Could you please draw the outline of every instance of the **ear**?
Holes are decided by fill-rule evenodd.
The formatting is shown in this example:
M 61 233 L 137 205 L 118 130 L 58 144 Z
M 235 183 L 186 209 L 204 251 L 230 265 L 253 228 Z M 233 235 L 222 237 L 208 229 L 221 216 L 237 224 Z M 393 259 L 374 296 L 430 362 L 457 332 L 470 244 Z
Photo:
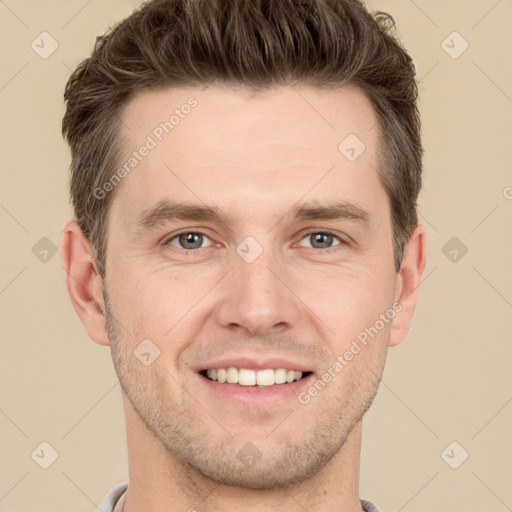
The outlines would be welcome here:
M 392 324 L 389 346 L 394 346 L 399 344 L 406 336 L 413 315 L 417 300 L 418 290 L 425 265 L 426 253 L 426 248 L 425 231 L 422 225 L 418 225 L 413 232 L 409 241 L 404 248 L 404 252 L 401 266 L 396 278 L 394 303 L 398 303 L 398 307 L 395 308 L 397 312 Z
M 76 221 L 70 221 L 64 226 L 61 239 L 60 255 L 65 274 L 65 281 L 69 296 L 75 310 L 83 324 L 90 338 L 101 345 L 110 345 L 106 328 L 106 319 L 104 315 L 105 307 L 103 297 L 103 282 L 97 270 L 94 260 L 92 247 L 90 242 L 84 234 Z

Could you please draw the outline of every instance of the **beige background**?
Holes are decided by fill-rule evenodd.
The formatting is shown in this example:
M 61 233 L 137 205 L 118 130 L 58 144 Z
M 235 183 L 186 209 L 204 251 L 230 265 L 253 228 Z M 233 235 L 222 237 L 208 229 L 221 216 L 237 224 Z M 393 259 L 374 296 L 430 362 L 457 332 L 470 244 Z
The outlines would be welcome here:
M 384 512 L 503 511 L 512 509 L 512 337 L 512 233 L 512 75 L 510 66 L 512 14 L 512 0 L 433 1 L 429 0 L 374 0 L 368 6 L 392 13 L 421 78 L 421 106 L 425 149 L 425 188 L 421 197 L 421 215 L 428 232 L 428 263 L 411 332 L 403 344 L 391 350 L 379 394 L 365 421 L 361 473 L 361 495 L 375 501 Z M 0 512 L 92 511 L 112 486 L 127 479 L 126 440 L 120 390 L 108 350 L 89 340 L 67 297 L 59 257 L 50 250 L 59 244 L 61 226 L 71 215 L 67 197 L 69 153 L 60 135 L 63 88 L 71 70 L 90 52 L 96 36 L 137 6 L 138 1 L 38 1 L 0 0 L 1 41 L 0 107 L 2 111 L 0 224 L 2 231 L 0 290 L 1 312 L 1 350 L 0 441 L 1 445 Z M 45 30 L 59 43 L 56 51 L 44 60 L 30 45 Z M 31 456 L 44 440 L 58 452 L 58 459 L 47 469 L 42 469 Z M 470 456 L 457 470 L 449 467 L 460 461 L 465 449 Z M 470 47 L 456 59 L 450 56 L 464 48 L 462 37 Z M 456 246 L 442 249 L 452 237 L 457 237 Z M 462 446 L 443 452 L 455 440 Z M 462 257 L 461 243 L 469 249 Z

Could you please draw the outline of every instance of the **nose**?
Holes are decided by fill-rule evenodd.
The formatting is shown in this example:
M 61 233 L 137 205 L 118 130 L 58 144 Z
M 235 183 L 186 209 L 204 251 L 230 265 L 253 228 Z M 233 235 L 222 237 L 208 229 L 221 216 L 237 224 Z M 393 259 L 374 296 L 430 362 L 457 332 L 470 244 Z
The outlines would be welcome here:
M 295 325 L 300 316 L 300 300 L 293 290 L 293 284 L 289 273 L 278 262 L 269 251 L 264 251 L 254 262 L 248 263 L 236 255 L 234 267 L 225 280 L 223 293 L 216 310 L 217 321 L 223 327 L 238 331 L 245 331 L 252 335 L 261 335 L 271 332 L 283 331 Z

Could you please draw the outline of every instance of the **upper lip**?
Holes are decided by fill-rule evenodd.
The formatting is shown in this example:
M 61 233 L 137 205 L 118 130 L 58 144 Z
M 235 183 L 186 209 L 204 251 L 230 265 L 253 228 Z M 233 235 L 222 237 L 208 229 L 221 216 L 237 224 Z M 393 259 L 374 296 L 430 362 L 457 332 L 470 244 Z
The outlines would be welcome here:
M 251 369 L 256 371 L 266 369 L 280 369 L 293 370 L 305 372 L 312 371 L 311 367 L 299 362 L 280 357 L 268 357 L 246 356 L 239 356 L 235 357 L 224 357 L 220 359 L 211 361 L 197 368 L 197 372 L 212 369 L 227 368 L 232 367 L 239 368 Z

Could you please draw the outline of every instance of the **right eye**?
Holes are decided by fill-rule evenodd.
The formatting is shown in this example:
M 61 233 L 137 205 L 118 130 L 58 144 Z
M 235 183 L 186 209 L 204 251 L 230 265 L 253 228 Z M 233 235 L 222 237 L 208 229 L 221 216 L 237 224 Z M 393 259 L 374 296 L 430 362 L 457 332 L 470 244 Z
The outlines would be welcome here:
M 204 234 L 199 232 L 191 231 L 183 231 L 185 232 L 178 233 L 167 239 L 165 243 L 181 249 L 188 250 L 194 250 L 202 248 L 208 246 L 203 246 L 203 242 L 206 240 L 211 240 Z

